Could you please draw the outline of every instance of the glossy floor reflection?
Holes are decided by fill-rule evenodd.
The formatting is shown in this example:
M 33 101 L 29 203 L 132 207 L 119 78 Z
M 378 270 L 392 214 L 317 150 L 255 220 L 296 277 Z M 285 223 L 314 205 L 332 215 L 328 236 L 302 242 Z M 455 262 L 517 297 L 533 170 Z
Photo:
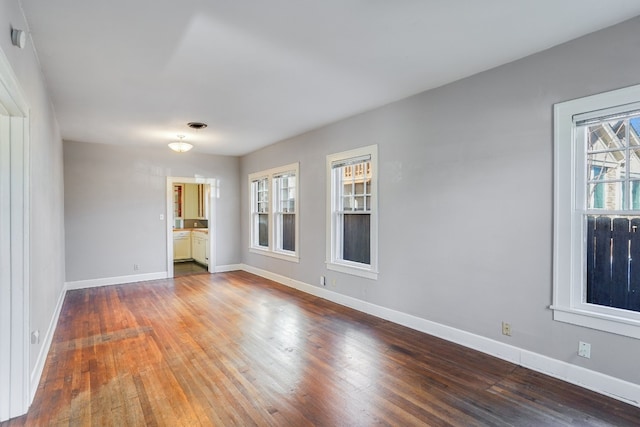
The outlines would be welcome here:
M 640 426 L 640 409 L 495 358 L 295 290 L 248 273 L 232 272 L 228 273 L 191 275 L 170 279 L 68 291 L 35 399 L 27 415 L 11 421 L 3 426 L 95 425 L 100 426 L 186 425 L 193 426 L 370 426 L 374 425 L 407 426 L 426 425 L 491 426 Z

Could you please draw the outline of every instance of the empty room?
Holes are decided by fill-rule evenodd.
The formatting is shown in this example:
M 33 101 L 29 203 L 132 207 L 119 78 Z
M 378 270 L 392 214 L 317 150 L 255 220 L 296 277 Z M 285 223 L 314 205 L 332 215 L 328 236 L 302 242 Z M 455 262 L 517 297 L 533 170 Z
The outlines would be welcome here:
M 0 243 L 0 426 L 374 426 L 638 426 L 640 422 L 640 5 L 636 0 L 488 1 L 457 0 L 195 1 L 0 0 Z

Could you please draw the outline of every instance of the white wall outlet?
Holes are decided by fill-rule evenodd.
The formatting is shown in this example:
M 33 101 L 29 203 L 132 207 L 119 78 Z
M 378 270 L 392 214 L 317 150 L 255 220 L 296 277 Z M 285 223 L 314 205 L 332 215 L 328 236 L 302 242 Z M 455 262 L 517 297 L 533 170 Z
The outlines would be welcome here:
M 133 266 L 133 270 L 136 271 L 140 270 L 139 269 L 139 265 L 138 264 L 134 264 Z
M 31 332 L 31 344 L 39 344 L 40 340 L 40 334 L 39 330 L 36 330 Z
M 326 280 L 325 276 L 320 276 L 320 285 L 325 286 L 326 286 Z
M 506 336 L 511 336 L 511 327 L 510 323 L 502 321 L 502 334 Z
M 164 214 L 160 214 L 160 219 L 161 221 L 164 220 Z
M 591 346 L 589 343 L 587 343 L 580 341 L 579 344 L 578 352 L 578 356 L 586 358 L 590 358 Z

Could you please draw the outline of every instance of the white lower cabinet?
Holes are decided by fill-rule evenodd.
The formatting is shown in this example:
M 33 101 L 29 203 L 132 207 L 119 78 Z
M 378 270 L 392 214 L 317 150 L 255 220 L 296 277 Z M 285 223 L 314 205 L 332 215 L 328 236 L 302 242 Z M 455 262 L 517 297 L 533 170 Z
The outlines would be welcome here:
M 191 254 L 193 259 L 197 262 L 204 265 L 208 265 L 208 235 L 206 232 L 192 231 L 191 250 Z
M 191 237 L 191 231 L 173 231 L 174 255 L 174 260 L 186 260 L 192 258 Z

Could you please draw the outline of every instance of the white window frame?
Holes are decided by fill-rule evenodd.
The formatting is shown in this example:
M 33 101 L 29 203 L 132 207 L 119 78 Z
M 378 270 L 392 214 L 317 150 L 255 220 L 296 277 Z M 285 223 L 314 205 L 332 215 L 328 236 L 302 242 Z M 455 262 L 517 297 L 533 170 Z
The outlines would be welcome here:
M 327 198 L 326 233 L 326 268 L 331 270 L 376 280 L 378 276 L 378 145 L 372 145 L 329 155 L 326 159 Z M 340 193 L 338 187 L 339 183 L 335 178 L 333 163 L 342 162 L 352 159 L 362 158 L 367 156 L 370 158 L 372 174 L 371 180 L 370 199 L 370 265 L 341 259 L 339 245 L 342 241 L 342 231 L 339 226 L 337 209 L 339 205 L 338 197 Z
M 294 170 L 287 170 L 272 174 L 273 202 L 273 206 L 272 210 L 273 214 L 274 240 L 274 251 L 280 253 L 292 256 L 296 256 L 296 251 L 287 250 L 283 248 L 284 244 L 284 230 L 283 225 L 285 215 L 295 215 L 294 238 L 294 246 L 297 250 L 297 225 L 298 209 L 297 205 L 298 195 L 298 173 Z M 288 195 L 293 191 L 293 209 L 289 208 L 283 209 L 283 194 L 282 179 L 286 176 L 290 179 L 292 175 L 295 177 L 293 190 L 290 184 L 287 188 Z
M 587 175 L 585 161 L 585 145 L 578 142 L 575 120 L 601 117 L 623 112 L 640 110 L 640 85 L 630 87 L 560 103 L 554 105 L 554 237 L 553 302 L 551 307 L 555 320 L 635 338 L 640 338 L 640 312 L 586 303 L 585 294 L 585 261 L 586 227 L 583 219 L 586 212 L 586 189 Z M 640 212 L 629 210 L 625 214 L 634 215 Z
M 269 177 L 261 174 L 257 174 L 253 176 L 250 176 L 249 182 L 251 211 L 251 235 L 250 248 L 261 251 L 269 249 L 269 244 L 271 243 L 270 210 L 270 200 L 271 196 L 269 186 Z M 259 244 L 259 216 L 266 214 L 268 218 L 268 225 L 269 235 L 267 236 L 268 242 L 268 246 L 263 246 Z M 265 202 L 259 202 L 258 193 L 259 182 L 266 181 L 267 195 L 267 202 L 266 211 L 261 211 L 259 208 L 259 204 Z
M 300 182 L 299 169 L 299 163 L 294 163 L 267 170 L 249 174 L 248 181 L 249 186 L 250 218 L 250 236 L 249 251 L 253 253 L 268 256 L 293 262 L 299 262 L 299 186 Z M 276 178 L 286 173 L 295 174 L 295 208 L 293 213 L 295 213 L 295 250 L 291 251 L 282 249 L 282 237 L 280 234 L 283 228 L 278 225 L 278 218 L 281 213 L 278 208 L 279 202 L 279 192 L 276 183 Z M 258 230 L 255 217 L 257 213 L 255 209 L 256 203 L 256 194 L 253 183 L 262 179 L 267 179 L 268 197 L 268 246 L 262 246 L 258 245 Z

